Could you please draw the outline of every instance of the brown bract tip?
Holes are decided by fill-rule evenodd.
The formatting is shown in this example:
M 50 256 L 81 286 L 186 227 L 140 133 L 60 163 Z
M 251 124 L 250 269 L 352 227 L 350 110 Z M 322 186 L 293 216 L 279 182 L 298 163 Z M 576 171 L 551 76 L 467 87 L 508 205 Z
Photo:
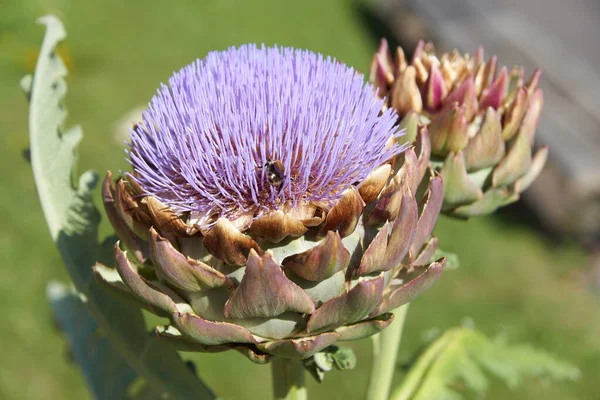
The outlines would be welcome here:
M 282 263 L 286 270 L 290 270 L 298 276 L 306 280 L 320 282 L 332 276 L 339 271 L 344 269 L 350 264 L 350 254 L 343 245 L 340 236 L 337 232 L 328 231 L 325 238 L 319 244 L 304 252 L 292 255 L 284 259 Z
M 286 213 L 280 210 L 276 210 L 260 217 L 253 221 L 250 226 L 249 231 L 253 236 L 262 238 L 272 242 L 277 243 L 289 236 L 296 237 L 303 235 L 307 230 L 307 228 L 299 218 L 291 213 Z
M 124 179 L 122 178 L 117 181 L 115 194 L 115 207 L 119 216 L 128 227 L 132 231 L 138 236 L 144 239 L 148 239 L 148 230 L 151 224 L 151 218 L 146 206 L 137 201 L 133 194 L 131 193 L 131 189 Z
M 343 192 L 342 196 L 329 212 L 327 215 L 325 224 L 321 231 L 321 232 L 325 233 L 328 231 L 338 231 L 341 237 L 349 236 L 353 232 L 357 225 L 364 208 L 364 203 L 358 191 L 353 186 Z
M 359 193 L 363 200 L 365 204 L 368 204 L 375 200 L 387 182 L 392 168 L 390 164 L 385 164 L 373 170 L 361 184 L 358 188 Z
M 231 265 L 245 265 L 249 253 L 252 248 L 259 254 L 263 253 L 257 243 L 248 236 L 240 232 L 230 221 L 225 218 L 219 218 L 213 228 L 206 232 L 203 239 L 203 245 L 211 254 L 224 262 Z
M 152 221 L 154 227 L 165 236 L 170 234 L 178 236 L 183 236 L 187 235 L 187 228 L 186 223 L 167 206 L 161 202 L 156 198 L 152 196 L 148 196 L 143 199 L 143 202 L 147 205 Z

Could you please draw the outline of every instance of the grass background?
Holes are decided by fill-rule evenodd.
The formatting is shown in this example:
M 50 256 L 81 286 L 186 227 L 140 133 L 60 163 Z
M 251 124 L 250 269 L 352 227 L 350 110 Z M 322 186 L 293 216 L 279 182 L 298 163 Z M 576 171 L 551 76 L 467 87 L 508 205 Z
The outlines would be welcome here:
M 54 326 L 44 292 L 49 279 L 69 280 L 48 235 L 33 184 L 31 170 L 21 154 L 27 146 L 27 104 L 18 86 L 19 78 L 32 70 L 44 29 L 34 23 L 35 18 L 51 11 L 63 19 L 69 34 L 67 46 L 61 50 L 71 69 L 67 102 L 71 123 L 83 124 L 85 139 L 80 147 L 80 170 L 94 169 L 101 172 L 126 168 L 122 147 L 114 137 L 114 123 L 129 109 L 147 102 L 158 86 L 175 70 L 212 50 L 249 42 L 286 45 L 310 49 L 331 55 L 365 72 L 379 40 L 371 34 L 359 11 L 364 3 L 359 0 L 252 1 L 216 0 L 164 2 L 106 0 L 101 2 L 78 0 L 1 0 L 0 7 L 0 252 L 4 260 L 0 273 L 0 313 L 3 323 L 0 332 L 0 399 L 81 399 L 90 398 L 77 368 L 68 361 L 63 339 Z M 499 382 L 493 381 L 488 399 L 599 399 L 600 395 L 596 379 L 600 374 L 600 306 L 597 299 L 586 291 L 582 277 L 587 262 L 582 250 L 572 243 L 551 241 L 511 213 L 505 212 L 493 217 L 461 222 L 442 218 L 435 229 L 444 249 L 459 253 L 463 265 L 456 271 L 447 271 L 433 289 L 412 304 L 399 359 L 407 361 L 431 328 L 442 330 L 457 325 L 467 316 L 488 335 L 503 334 L 514 342 L 527 342 L 549 350 L 581 367 L 583 377 L 577 382 L 551 383 L 531 380 L 513 394 Z M 193 356 L 202 377 L 225 399 L 262 399 L 270 397 L 269 367 L 256 366 L 234 353 L 228 354 Z M 362 398 L 370 361 L 368 339 L 353 344 L 360 362 L 354 371 L 330 373 L 322 386 L 310 381 L 311 399 Z M 103 233 L 110 230 L 104 221 Z

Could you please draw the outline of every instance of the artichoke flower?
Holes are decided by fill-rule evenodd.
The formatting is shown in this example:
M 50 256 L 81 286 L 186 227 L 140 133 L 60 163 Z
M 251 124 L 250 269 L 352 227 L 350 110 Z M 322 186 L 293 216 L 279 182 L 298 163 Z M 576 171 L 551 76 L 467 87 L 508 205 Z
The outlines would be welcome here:
M 441 178 L 428 169 L 428 145 L 422 145 L 418 154 L 402 145 L 394 110 L 380 112 L 384 102 L 373 97 L 373 87 L 350 67 L 308 51 L 249 45 L 212 53 L 175 73 L 152 99 L 141 121 L 132 128 L 127 158 L 133 169 L 115 181 L 109 171 L 102 187 L 105 211 L 120 240 L 114 247 L 115 269 L 98 263 L 94 268 L 98 280 L 154 313 L 169 319 L 168 325 L 155 327 L 156 335 L 187 351 L 214 352 L 235 349 L 259 364 L 274 357 L 305 360 L 334 343 L 362 338 L 379 332 L 393 321 L 391 310 L 410 301 L 433 284 L 444 268 L 445 259 L 431 261 L 438 240 L 430 236 L 444 198 Z M 424 128 L 419 134 L 421 143 L 429 140 Z
M 482 47 L 472 56 L 454 51 L 437 57 L 432 43 L 419 43 L 409 64 L 402 49 L 398 47 L 393 59 L 386 41 L 382 40 L 381 45 L 372 62 L 369 80 L 378 88 L 378 95 L 385 98 L 385 108 L 391 107 L 397 110 L 401 128 L 424 123 L 428 128 L 431 145 L 431 167 L 440 173 L 444 182 L 444 201 L 442 211 L 447 214 L 462 217 L 488 214 L 503 206 L 518 200 L 520 195 L 538 176 L 546 162 L 548 150 L 545 146 L 534 153 L 533 149 L 535 129 L 542 109 L 542 90 L 538 87 L 541 71 L 535 71 L 528 82 L 524 83 L 524 70 L 519 66 L 508 71 L 506 67 L 499 68 L 496 55 L 485 61 Z M 407 141 L 415 140 L 409 134 Z

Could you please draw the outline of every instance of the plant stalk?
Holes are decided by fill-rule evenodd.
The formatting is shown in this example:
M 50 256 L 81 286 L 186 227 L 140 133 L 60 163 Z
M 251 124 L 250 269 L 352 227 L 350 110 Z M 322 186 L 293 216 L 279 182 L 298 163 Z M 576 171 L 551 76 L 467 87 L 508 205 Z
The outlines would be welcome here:
M 275 357 L 271 363 L 274 399 L 277 400 L 307 400 L 307 392 L 305 384 L 305 376 L 304 367 L 301 361 Z
M 396 365 L 397 354 L 401 340 L 406 316 L 408 309 L 408 303 L 392 311 L 395 316 L 393 321 L 388 327 L 378 334 L 371 336 L 373 348 L 373 361 L 366 396 L 366 400 L 388 400 Z
M 429 347 L 418 359 L 404 378 L 402 384 L 393 389 L 390 400 L 408 400 L 412 398 L 417 394 L 424 379 L 425 374 L 429 371 L 433 362 L 439 357 L 441 352 L 455 340 L 460 333 L 458 329 L 451 329 L 435 341 Z

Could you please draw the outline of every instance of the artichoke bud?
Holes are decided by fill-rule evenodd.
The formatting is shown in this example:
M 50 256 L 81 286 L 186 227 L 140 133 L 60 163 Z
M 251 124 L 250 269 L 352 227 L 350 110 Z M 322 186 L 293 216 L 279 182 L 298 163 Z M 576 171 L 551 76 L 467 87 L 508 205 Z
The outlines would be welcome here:
M 482 47 L 472 56 L 455 51 L 437 56 L 432 43 L 419 42 L 410 63 L 406 62 L 402 49 L 395 50 L 400 62 L 391 65 L 391 54 L 386 41 L 382 39 L 382 44 L 373 60 L 372 69 L 383 68 L 394 73 L 394 79 L 370 80 L 379 90 L 379 97 L 384 100 L 383 109 L 394 108 L 398 113 L 398 124 L 409 132 L 406 136 L 408 143 L 415 143 L 416 137 L 410 136 L 415 124 L 427 126 L 431 145 L 431 167 L 444 178 L 444 192 L 443 213 L 463 217 L 488 214 L 519 199 L 520 193 L 532 183 L 545 165 L 548 150 L 545 146 L 534 152 L 534 137 L 543 102 L 542 90 L 538 87 L 541 71 L 535 71 L 528 82 L 524 83 L 522 68 L 516 67 L 508 71 L 506 67 L 499 66 L 496 55 L 485 61 Z
M 397 116 L 392 109 L 382 112 L 383 100 L 373 101 L 373 87 L 352 69 L 313 53 L 287 49 L 246 46 L 214 53 L 176 73 L 151 102 L 143 117 L 144 121 L 133 128 L 128 154 L 133 170 L 115 180 L 109 171 L 103 185 L 103 199 L 106 212 L 120 240 L 115 247 L 115 269 L 98 264 L 94 267 L 98 279 L 112 289 L 131 298 L 150 311 L 169 318 L 170 324 L 154 329 L 157 335 L 186 351 L 216 352 L 234 349 L 260 364 L 276 357 L 305 360 L 340 341 L 360 339 L 378 333 L 392 322 L 394 309 L 412 300 L 436 281 L 445 266 L 445 258 L 431 262 L 438 241 L 430 236 L 443 203 L 442 179 L 428 167 L 432 145 L 426 128 L 418 128 L 414 118 L 406 124 L 407 134 L 418 146 L 408 149 L 396 125 Z M 371 77 L 385 85 L 399 68 L 408 69 L 399 55 L 395 64 L 385 56 Z

